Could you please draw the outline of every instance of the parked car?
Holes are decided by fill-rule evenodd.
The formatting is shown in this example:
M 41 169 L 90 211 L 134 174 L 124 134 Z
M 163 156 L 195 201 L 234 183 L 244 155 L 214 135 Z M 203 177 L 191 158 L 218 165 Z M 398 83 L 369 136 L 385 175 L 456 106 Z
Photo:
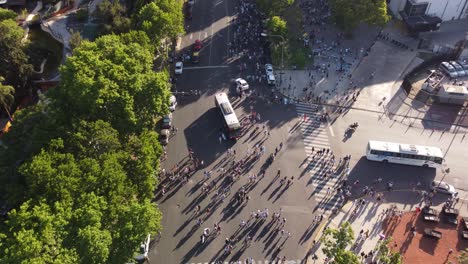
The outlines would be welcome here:
M 168 129 L 162 129 L 160 133 L 160 141 L 162 145 L 167 145 L 169 141 L 170 134 L 170 130 Z
M 249 85 L 245 80 L 241 78 L 237 78 L 235 81 L 236 85 L 236 90 L 239 94 L 240 93 L 249 89 Z
M 180 60 L 179 62 L 176 62 L 175 67 L 175 74 L 179 75 L 182 74 L 183 70 L 183 64 Z
M 265 64 L 265 68 L 266 74 L 267 76 L 271 74 L 272 75 L 274 75 L 273 70 L 273 66 L 270 64 Z
M 177 107 L 177 101 L 175 96 L 173 95 L 171 95 L 169 99 L 169 109 L 171 112 L 175 111 L 176 105 Z
M 193 0 L 187 0 L 187 4 L 190 5 L 194 5 L 195 1 Z
M 454 67 L 458 75 L 458 77 L 466 76 L 465 71 L 461 65 L 455 61 L 450 61 L 449 63 Z
M 267 74 L 267 83 L 270 85 L 275 85 L 276 81 L 275 76 L 272 74 Z
M 459 60 L 456 62 L 462 66 L 465 72 L 465 75 L 468 76 L 468 61 L 463 60 Z
M 162 128 L 167 129 L 171 128 L 172 126 L 172 115 L 170 112 L 169 114 L 163 117 L 162 124 Z
M 446 194 L 454 196 L 457 196 L 458 193 L 454 187 L 455 186 L 453 186 L 442 181 L 433 181 L 430 188 L 432 192 L 433 191 L 439 193 Z
M 187 3 L 186 2 L 185 9 L 185 13 L 184 11 L 185 17 L 186 19 L 191 20 L 192 18 L 192 13 L 193 5 L 191 5 Z
M 447 62 L 442 62 L 440 65 L 440 69 L 444 72 L 451 78 L 459 77 L 458 76 L 458 74 L 456 70 L 452 65 Z

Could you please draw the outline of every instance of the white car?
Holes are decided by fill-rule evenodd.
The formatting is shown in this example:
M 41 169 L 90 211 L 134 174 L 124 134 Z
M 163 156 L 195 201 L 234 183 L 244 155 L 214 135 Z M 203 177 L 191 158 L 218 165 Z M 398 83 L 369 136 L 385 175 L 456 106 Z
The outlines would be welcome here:
M 195 1 L 196 0 L 187 0 L 187 4 L 190 5 L 194 5 Z
M 180 62 L 176 62 L 175 67 L 175 74 L 179 75 L 182 74 L 183 70 L 183 63 L 179 61 Z
M 177 101 L 175 96 L 173 95 L 171 95 L 169 99 L 169 110 L 173 112 L 174 112 L 177 105 Z
M 275 85 L 276 81 L 275 76 L 272 74 L 267 74 L 267 83 L 270 85 Z
M 249 85 L 245 80 L 241 78 L 237 78 L 235 81 L 236 85 L 237 85 L 236 89 L 238 93 L 243 92 L 241 91 L 245 91 L 249 89 Z
M 265 69 L 267 77 L 269 75 L 274 75 L 273 72 L 273 66 L 270 64 L 265 64 Z
M 439 193 L 451 195 L 453 196 L 457 196 L 458 193 L 453 186 L 442 181 L 433 181 L 430 188 L 432 192 L 433 191 Z

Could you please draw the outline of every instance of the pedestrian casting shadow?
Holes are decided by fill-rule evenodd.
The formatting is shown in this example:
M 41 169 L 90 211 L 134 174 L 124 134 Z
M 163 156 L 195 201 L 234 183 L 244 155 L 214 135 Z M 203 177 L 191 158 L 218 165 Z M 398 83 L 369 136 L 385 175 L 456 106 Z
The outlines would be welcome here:
M 204 161 L 206 167 L 207 167 L 223 155 L 227 148 L 231 148 L 237 141 L 229 140 L 219 142 L 220 130 L 222 127 L 222 121 L 218 109 L 214 108 L 211 108 L 204 113 L 190 124 L 184 131 L 184 134 L 187 141 L 187 147 L 193 151 L 196 158 Z M 214 122 L 211 120 L 219 120 L 219 122 Z M 211 151 L 206 151 L 208 149 Z
M 302 245 L 309 240 L 312 235 L 316 229 L 318 225 L 319 222 L 315 223 L 317 224 L 312 223 L 305 231 L 301 237 L 300 236 L 299 243 Z
M 352 198 L 359 197 L 364 186 L 373 186 L 376 191 L 387 190 L 387 183 L 391 181 L 394 183 L 393 187 L 395 190 L 404 189 L 410 189 L 408 179 L 408 175 L 418 175 L 417 179 L 413 179 L 415 184 L 418 180 L 424 188 L 428 188 L 436 175 L 437 169 L 414 166 L 378 162 L 367 160 L 365 156 L 362 156 L 351 170 L 347 178 L 348 184 L 353 186 L 352 191 Z M 382 182 L 378 184 L 374 184 L 377 178 L 382 178 Z M 358 180 L 360 182 L 356 185 L 352 184 Z
M 286 184 L 285 188 L 282 189 L 280 193 L 278 193 L 278 194 L 275 199 L 274 199 L 272 203 L 276 203 L 277 200 L 290 188 L 291 184 L 288 185 L 286 182 L 287 186 Z

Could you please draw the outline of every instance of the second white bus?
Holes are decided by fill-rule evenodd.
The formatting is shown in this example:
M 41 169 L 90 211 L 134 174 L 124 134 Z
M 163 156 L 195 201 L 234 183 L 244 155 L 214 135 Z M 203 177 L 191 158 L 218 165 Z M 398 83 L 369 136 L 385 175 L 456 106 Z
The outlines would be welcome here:
M 420 145 L 395 143 L 379 141 L 371 141 L 368 142 L 366 156 L 368 160 L 401 164 L 436 168 L 440 167 L 443 161 L 443 153 L 441 149 L 437 147 L 421 146 Z

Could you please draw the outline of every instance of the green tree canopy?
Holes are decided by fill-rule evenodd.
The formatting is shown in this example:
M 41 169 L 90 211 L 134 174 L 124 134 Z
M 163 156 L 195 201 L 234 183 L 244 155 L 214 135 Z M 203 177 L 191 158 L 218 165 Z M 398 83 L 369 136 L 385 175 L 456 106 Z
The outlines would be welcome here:
M 28 78 L 32 72 L 32 65 L 28 63 L 28 57 L 24 51 L 22 40 L 24 36 L 24 30 L 13 20 L 7 19 L 0 22 L 0 62 L 0 76 L 3 76 L 8 84 L 12 85 L 16 90 L 19 95 L 24 95 L 25 91 L 24 88 Z
M 359 258 L 354 252 L 345 249 L 350 245 L 354 239 L 354 233 L 349 222 L 344 222 L 338 229 L 328 228 L 326 229 L 322 238 L 322 241 L 324 245 L 323 251 L 326 256 L 331 259 L 337 264 L 357 264 L 361 263 Z
M 268 30 L 272 33 L 270 34 L 280 35 L 284 37 L 286 37 L 287 33 L 287 24 L 285 20 L 278 16 L 273 16 L 268 20 L 267 25 Z
M 159 44 L 165 37 L 173 38 L 184 32 L 184 21 L 182 11 L 182 1 L 166 0 L 157 0 L 147 4 L 142 7 L 134 18 L 134 23 L 137 29 L 144 31 L 154 43 Z
M 74 127 L 73 132 L 65 135 L 66 141 L 60 138 L 51 140 L 49 145 L 31 159 L 20 166 L 20 175 L 24 175 L 27 189 L 24 195 L 29 201 L 22 205 L 19 210 L 11 213 L 7 224 L 8 230 L 1 235 L 6 241 L 0 245 L 0 262 L 20 259 L 27 260 L 35 260 L 39 263 L 54 259 L 58 253 L 64 255 L 55 263 L 116 263 L 131 258 L 135 250 L 148 233 L 155 234 L 160 228 L 161 214 L 155 205 L 151 203 L 152 193 L 157 183 L 155 177 L 159 167 L 159 157 L 162 150 L 155 132 L 145 131 L 139 135 L 133 135 L 123 145 L 117 131 L 104 121 L 99 120 L 95 122 L 79 121 Z M 24 245 L 24 241 L 32 242 L 26 251 L 15 251 Z M 52 250 L 46 251 L 39 249 L 51 246 Z M 42 218 L 34 225 L 39 212 Z M 58 223 L 51 223 L 52 219 L 58 219 Z
M 392 252 L 388 246 L 392 239 L 393 238 L 389 237 L 388 238 L 384 240 L 379 242 L 378 249 L 378 258 L 380 262 L 390 264 L 402 264 L 402 257 L 400 253 L 398 252 Z
M 15 90 L 12 86 L 3 84 L 4 80 L 5 80 L 3 76 L 0 76 L 0 104 L 8 115 L 11 121 L 12 117 L 10 113 L 10 108 L 11 106 L 14 102 L 14 96 Z
M 294 4 L 295 0 L 256 0 L 257 4 L 264 13 L 268 16 L 281 15 L 286 8 L 291 5 Z
M 360 23 L 364 23 L 383 26 L 389 21 L 389 17 L 387 13 L 387 4 L 386 0 L 357 0 L 353 1 L 345 0 L 331 0 L 330 3 L 334 20 L 340 28 L 349 33 L 357 27 Z
M 9 20 L 14 20 L 17 16 L 17 14 L 13 11 L 8 9 L 0 8 L 0 21 L 6 20 L 11 19 Z
M 99 38 L 94 42 L 84 42 L 74 50 L 73 54 L 61 68 L 61 88 L 52 91 L 52 96 L 59 112 L 68 117 L 74 117 L 78 119 L 101 120 L 107 121 L 123 135 L 154 128 L 156 117 L 167 112 L 170 93 L 169 91 L 168 76 L 166 72 L 153 73 L 153 55 L 140 44 L 134 42 L 128 43 L 127 40 L 134 38 L 137 34 L 121 36 L 109 35 Z
M 119 33 L 128 32 L 131 27 L 131 20 L 125 16 L 126 10 L 124 6 L 117 0 L 105 0 L 98 4 L 96 9 L 93 15 L 99 20 L 101 21 L 104 28 L 104 33 Z

